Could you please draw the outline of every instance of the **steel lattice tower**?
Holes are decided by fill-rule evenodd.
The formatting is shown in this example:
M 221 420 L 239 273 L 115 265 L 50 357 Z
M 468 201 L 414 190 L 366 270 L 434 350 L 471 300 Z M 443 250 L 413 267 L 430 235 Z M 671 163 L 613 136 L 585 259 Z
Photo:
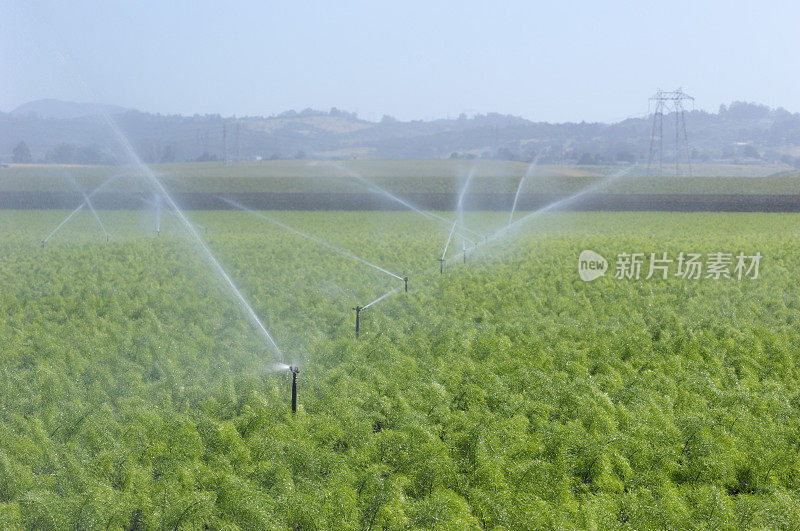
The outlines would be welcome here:
M 663 154 L 664 147 L 663 142 L 663 124 L 664 114 L 675 113 L 675 138 L 674 153 L 675 175 L 680 177 L 682 161 L 685 155 L 686 175 L 692 176 L 691 160 L 688 144 L 688 137 L 686 132 L 684 101 L 690 101 L 694 102 L 694 98 L 686 94 L 679 88 L 674 91 L 663 91 L 659 88 L 655 95 L 649 98 L 649 102 L 654 102 L 655 106 L 653 118 L 653 123 L 648 160 L 647 176 L 653 175 L 653 165 L 657 162 L 658 167 L 657 176 L 663 176 L 664 159 Z

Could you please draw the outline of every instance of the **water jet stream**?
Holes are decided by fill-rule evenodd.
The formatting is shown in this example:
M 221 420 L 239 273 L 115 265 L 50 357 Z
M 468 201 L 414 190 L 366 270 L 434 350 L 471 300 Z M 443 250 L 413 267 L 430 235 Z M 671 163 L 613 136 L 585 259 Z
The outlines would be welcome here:
M 399 291 L 401 287 L 397 287 L 384 294 L 361 308 L 361 310 L 362 310 L 366 309 L 379 302 L 385 298 Z
M 84 203 L 89 207 L 91 211 L 101 228 L 107 240 L 109 239 L 109 235 L 104 226 L 92 204 L 91 200 L 88 195 L 82 192 L 84 199 Z
M 442 261 L 445 259 L 446 253 L 450 242 L 452 238 L 457 221 L 458 220 L 454 221 L 446 242 L 442 256 Z
M 539 159 L 539 155 L 537 154 L 525 174 L 521 177 L 514 199 L 512 207 L 510 212 L 508 224 L 509 225 L 512 223 L 514 214 L 521 191 L 525 180 L 535 169 L 537 165 Z
M 420 208 L 371 182 L 359 174 L 337 163 L 336 167 L 340 169 L 352 177 L 362 182 L 365 186 L 373 191 L 401 204 L 407 208 L 429 219 L 437 220 L 450 226 L 450 220 L 438 215 Z M 473 230 L 463 227 L 459 227 L 478 236 L 484 236 Z M 461 236 L 464 236 L 459 232 L 457 233 Z
M 86 195 L 84 192 L 84 201 L 77 207 L 63 220 L 55 228 L 47 237 L 42 240 L 42 244 L 44 244 L 62 228 L 70 219 L 87 205 L 86 200 Z M 104 182 L 87 195 L 90 198 L 107 185 L 119 177 L 122 174 L 115 174 L 110 177 Z
M 542 214 L 567 205 L 585 195 L 593 192 L 606 186 L 612 182 L 628 174 L 633 168 L 633 166 L 629 166 L 595 183 L 568 197 L 550 203 L 543 207 L 526 215 L 496 232 L 489 238 L 495 239 L 505 235 L 513 228 L 517 227 Z
M 457 217 L 460 226 L 464 227 L 463 216 L 464 216 L 463 205 L 464 198 L 473 178 L 475 174 L 475 167 L 473 166 L 470 171 L 467 178 L 465 183 L 459 195 L 456 208 L 457 212 Z
M 266 215 L 262 213 L 248 208 L 241 204 L 223 197 L 218 197 L 238 209 L 246 212 L 283 228 L 297 235 L 314 242 L 344 256 L 348 257 L 361 263 L 402 281 L 404 278 L 351 253 L 330 244 L 317 238 L 304 233 L 287 224 Z
M 160 234 L 162 215 L 161 200 L 161 196 L 156 196 L 156 230 L 157 234 Z
M 130 159 L 158 193 L 162 196 L 189 233 L 197 242 L 208 260 L 224 281 L 239 302 L 254 325 L 262 334 L 278 355 L 282 362 L 283 355 L 273 338 L 231 278 L 214 255 L 206 243 L 176 203 L 170 194 L 153 171 L 140 158 L 128 139 L 106 111 L 101 115 Z
M 163 184 L 150 167 L 143 162 L 136 152 L 131 143 L 111 116 L 107 110 L 101 110 L 100 116 L 115 136 L 117 140 L 129 158 L 153 187 L 155 192 L 163 196 L 169 207 L 173 209 L 189 233 L 196 240 L 206 257 L 225 282 L 241 305 L 252 322 L 265 338 L 275 351 L 282 362 L 283 354 L 262 322 L 208 246 L 178 206 Z M 81 84 L 86 92 L 94 96 L 88 86 L 64 54 L 59 52 L 58 55 L 64 65 L 72 68 L 76 78 Z M 97 101 L 97 97 L 91 97 L 92 101 Z

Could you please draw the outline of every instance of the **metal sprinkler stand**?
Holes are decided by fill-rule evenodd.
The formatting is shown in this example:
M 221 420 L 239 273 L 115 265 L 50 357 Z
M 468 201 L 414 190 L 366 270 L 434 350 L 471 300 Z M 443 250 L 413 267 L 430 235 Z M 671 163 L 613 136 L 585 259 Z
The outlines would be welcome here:
M 443 266 L 445 259 L 443 258 L 437 258 L 436 260 L 440 262 L 440 274 L 443 274 Z
M 408 276 L 404 276 L 403 280 L 404 282 L 405 291 L 407 294 L 408 290 Z
M 297 409 L 297 376 L 300 372 L 298 367 L 294 366 L 290 366 L 289 369 L 293 374 L 292 393 L 292 411 L 293 415 L 296 415 Z
M 364 308 L 360 306 L 355 306 L 357 307 L 351 308 L 356 311 L 356 315 L 355 330 L 356 339 L 358 339 L 359 335 L 360 323 L 360 313 Z
M 464 248 L 462 249 L 463 253 L 463 263 L 466 263 L 467 259 L 466 252 L 466 248 Z

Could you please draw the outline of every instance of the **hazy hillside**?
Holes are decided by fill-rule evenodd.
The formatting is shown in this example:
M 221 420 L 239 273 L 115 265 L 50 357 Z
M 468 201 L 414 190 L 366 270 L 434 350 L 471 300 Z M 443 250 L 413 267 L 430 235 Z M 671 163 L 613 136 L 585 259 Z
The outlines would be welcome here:
M 0 161 L 13 161 L 15 149 L 24 141 L 32 161 L 68 163 L 115 163 L 120 151 L 100 114 L 111 113 L 147 162 L 168 162 L 194 160 L 250 160 L 277 158 L 319 158 L 323 159 L 480 157 L 527 161 L 539 155 L 541 162 L 595 164 L 647 162 L 653 118 L 635 118 L 616 123 L 540 123 L 509 115 L 492 114 L 427 121 L 401 122 L 386 115 L 379 123 L 362 120 L 355 114 L 333 108 L 327 112 L 311 110 L 291 111 L 268 117 L 222 117 L 218 115 L 189 116 L 152 114 L 111 106 L 40 100 L 0 115 Z M 692 157 L 698 162 L 721 161 L 738 163 L 781 162 L 800 166 L 800 114 L 758 105 L 737 102 L 711 113 L 695 110 L 685 115 Z M 665 159 L 671 159 L 674 117 L 664 117 Z

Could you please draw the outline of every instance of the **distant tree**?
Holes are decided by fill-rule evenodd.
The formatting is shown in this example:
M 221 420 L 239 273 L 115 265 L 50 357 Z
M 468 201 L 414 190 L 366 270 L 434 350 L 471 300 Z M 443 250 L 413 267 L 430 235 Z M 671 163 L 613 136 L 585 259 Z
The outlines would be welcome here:
M 295 154 L 294 158 L 298 160 L 301 160 L 306 158 L 306 153 L 304 150 L 300 150 Z
M 74 161 L 76 148 L 73 144 L 65 143 L 61 143 L 56 146 L 45 155 L 46 162 L 53 163 L 71 163 Z
M 160 157 L 159 162 L 164 163 L 174 162 L 175 158 L 175 155 L 173 147 L 171 144 L 164 146 Z
M 104 156 L 100 149 L 96 146 L 86 146 L 76 149 L 73 158 L 73 162 L 80 164 L 100 164 L 103 162 Z
M 451 159 L 458 159 L 459 157 L 459 153 L 457 152 L 452 152 L 449 157 Z
M 390 115 L 384 114 L 381 119 L 381 123 L 383 124 L 387 124 L 396 123 L 398 120 L 394 117 Z
M 578 160 L 578 164 L 581 165 L 590 165 L 595 164 L 595 157 L 590 153 L 582 153 Z
M 740 152 L 743 157 L 748 158 L 760 159 L 761 157 L 757 149 L 753 146 L 749 144 L 745 144 L 747 145 L 741 146 Z
M 329 115 L 334 117 L 349 118 L 347 119 L 357 120 L 357 113 L 343 111 L 334 107 L 332 107 L 329 112 Z
M 620 151 L 616 153 L 616 160 L 621 162 L 625 162 L 634 163 L 636 159 L 635 158 L 634 154 L 628 151 Z
M 194 159 L 195 162 L 209 162 L 218 160 L 218 157 L 215 155 L 211 155 L 208 151 L 204 151 L 201 155 Z
M 32 158 L 31 153 L 27 145 L 24 141 L 20 141 L 14 149 L 13 152 L 13 163 L 28 163 L 32 162 Z
M 693 148 L 690 155 L 692 160 L 697 160 L 705 162 L 709 161 L 712 157 L 710 153 L 706 151 L 700 151 L 696 148 Z
M 497 151 L 496 158 L 502 160 L 514 160 L 517 158 L 514 154 L 510 149 L 506 148 L 502 148 Z

